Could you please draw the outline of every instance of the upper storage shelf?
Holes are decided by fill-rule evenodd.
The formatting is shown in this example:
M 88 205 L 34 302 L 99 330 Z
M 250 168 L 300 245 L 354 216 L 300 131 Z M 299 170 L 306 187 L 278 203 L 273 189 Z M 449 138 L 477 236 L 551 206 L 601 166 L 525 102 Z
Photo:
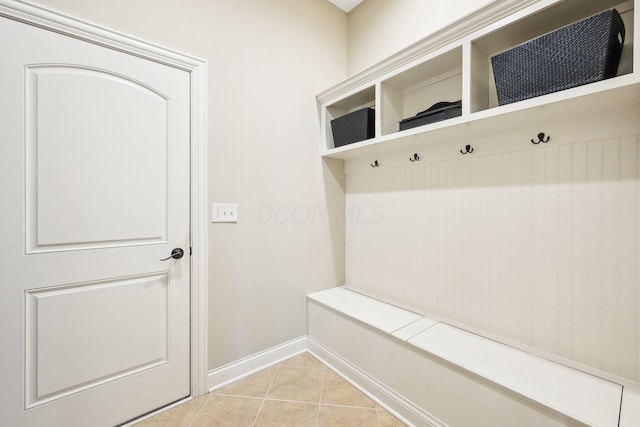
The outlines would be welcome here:
M 462 46 L 458 46 L 436 56 L 427 56 L 424 61 L 402 70 L 398 70 L 395 74 L 391 73 L 380 81 L 380 104 L 379 102 L 381 131 L 378 135 L 388 135 L 399 131 L 399 121 L 413 116 L 439 101 L 456 101 L 462 99 Z
M 604 112 L 627 107 L 636 108 L 640 105 L 640 56 L 634 24 L 639 18 L 633 0 L 624 2 L 617 0 L 498 0 L 464 19 L 318 95 L 322 126 L 322 156 L 341 158 L 354 158 L 442 141 L 463 139 L 479 133 L 486 134 L 497 129 L 557 119 L 564 114 L 594 114 L 594 107 Z M 625 26 L 626 36 L 616 77 L 609 79 L 505 105 L 499 105 L 491 61 L 491 57 L 539 36 L 613 7 L 620 13 Z M 331 129 L 331 120 L 364 107 L 375 107 L 375 137 L 339 147 L 335 147 Z M 400 131 L 398 122 L 413 116 L 438 102 L 462 102 L 462 110 L 443 120 Z

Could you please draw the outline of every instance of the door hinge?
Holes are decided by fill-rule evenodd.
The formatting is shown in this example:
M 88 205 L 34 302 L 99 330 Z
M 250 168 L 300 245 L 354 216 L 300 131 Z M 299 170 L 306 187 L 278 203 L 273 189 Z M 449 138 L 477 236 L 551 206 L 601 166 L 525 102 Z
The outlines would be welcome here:
M 189 250 L 189 255 L 192 256 L 192 247 L 190 247 Z

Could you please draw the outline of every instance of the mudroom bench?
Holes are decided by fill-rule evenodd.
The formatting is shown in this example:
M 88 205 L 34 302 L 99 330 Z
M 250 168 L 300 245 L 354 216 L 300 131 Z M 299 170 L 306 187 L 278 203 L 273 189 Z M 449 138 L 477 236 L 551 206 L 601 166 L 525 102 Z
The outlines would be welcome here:
M 526 426 L 583 425 L 611 427 L 640 426 L 640 393 L 633 389 L 540 357 L 450 325 L 355 292 L 344 287 L 338 287 L 308 295 L 308 349 L 365 391 L 377 398 L 402 418 L 414 425 L 489 426 Z

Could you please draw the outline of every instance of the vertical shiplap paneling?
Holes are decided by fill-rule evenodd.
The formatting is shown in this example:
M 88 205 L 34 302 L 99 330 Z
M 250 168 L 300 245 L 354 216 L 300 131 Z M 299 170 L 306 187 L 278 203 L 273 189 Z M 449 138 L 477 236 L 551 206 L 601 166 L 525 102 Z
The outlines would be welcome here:
M 419 169 L 419 179 L 418 194 L 419 202 L 422 206 L 421 214 L 423 219 L 422 220 L 416 237 L 419 241 L 421 236 L 425 236 L 420 245 L 420 258 L 419 262 L 422 267 L 419 275 L 418 292 L 416 300 L 420 306 L 428 310 L 433 310 L 434 283 L 432 277 L 432 247 L 428 243 L 433 242 L 432 227 L 433 221 L 432 198 L 431 167 L 432 163 L 428 162 L 422 162 Z
M 452 231 L 454 238 L 449 248 L 449 255 L 454 261 L 453 269 L 451 273 L 457 277 L 459 298 L 456 299 L 459 318 L 464 322 L 476 321 L 480 322 L 479 318 L 473 317 L 475 312 L 486 305 L 486 300 L 476 285 L 476 281 L 470 277 L 472 272 L 477 271 L 478 255 L 477 250 L 479 244 L 475 235 L 475 227 L 476 219 L 474 215 L 478 215 L 477 196 L 474 186 L 474 178 L 478 177 L 476 163 L 467 158 L 451 163 L 452 173 L 450 177 L 452 184 L 450 188 L 452 208 L 458 213 L 458 219 L 452 226 Z
M 425 242 L 425 247 L 429 247 L 431 255 L 431 274 L 428 276 L 434 293 L 434 300 L 431 305 L 434 312 L 438 313 L 442 311 L 442 297 L 446 292 L 446 287 L 443 280 L 445 267 L 442 263 L 442 258 L 441 241 L 444 234 L 440 224 L 442 223 L 443 185 L 443 169 L 440 162 L 433 162 L 431 165 L 431 181 L 432 185 L 431 196 L 431 216 L 432 222 L 431 227 L 431 241 Z
M 452 224 L 456 222 L 458 213 L 454 211 L 448 212 L 450 204 L 448 201 L 449 192 L 447 186 L 449 182 L 447 174 L 451 171 L 448 166 L 448 162 L 438 162 L 433 165 L 435 170 L 434 175 L 435 180 L 434 184 L 435 223 L 433 228 L 436 237 L 432 245 L 436 251 L 434 259 L 434 266 L 436 270 L 435 280 L 438 291 L 437 312 L 448 312 L 455 313 L 455 309 L 446 303 L 451 297 L 456 298 L 457 296 L 456 278 L 451 276 L 452 264 L 455 260 L 448 256 L 448 247 L 450 243 L 448 236 L 451 234 L 449 229 Z
M 467 232 L 471 240 L 466 246 L 467 252 L 465 258 L 461 260 L 465 266 L 464 280 L 468 291 L 470 302 L 469 318 L 483 328 L 489 328 L 493 314 L 487 307 L 491 306 L 495 300 L 494 281 L 486 281 L 484 286 L 478 286 L 477 276 L 486 277 L 487 273 L 486 266 L 491 263 L 494 254 L 492 245 L 487 239 L 487 233 L 491 228 L 492 221 L 486 221 L 487 208 L 494 203 L 489 184 L 489 170 L 486 166 L 486 157 L 480 157 L 474 162 L 471 158 L 467 159 L 468 164 L 466 182 L 468 190 L 467 199 L 471 201 L 470 206 L 465 209 L 467 215 L 465 219 L 468 225 Z
M 504 266 L 505 270 L 508 274 L 508 290 L 507 313 L 508 323 L 505 336 L 517 340 L 521 339 L 521 329 L 522 305 L 524 300 L 522 296 L 523 284 L 521 280 L 521 273 L 527 260 L 523 258 L 521 249 L 523 244 L 521 235 L 522 223 L 522 201 L 520 187 L 525 184 L 522 179 L 523 158 L 520 152 L 516 152 L 509 155 L 510 176 L 506 184 L 508 190 L 505 195 L 509 205 L 508 217 L 504 218 L 509 226 L 506 234 L 501 237 L 509 248 L 509 255 Z M 495 241 L 496 246 L 503 242 Z
M 449 177 L 452 183 L 449 187 L 451 208 L 448 210 L 457 212 L 457 219 L 451 226 L 452 239 L 448 247 L 448 256 L 454 260 L 453 268 L 449 274 L 456 277 L 458 296 L 455 301 L 450 301 L 457 304 L 457 316 L 464 322 L 472 321 L 475 307 L 484 306 L 485 302 L 483 298 L 478 299 L 478 294 L 474 292 L 469 279 L 469 272 L 474 269 L 477 261 L 477 256 L 473 250 L 479 246 L 474 235 L 474 219 L 470 212 L 477 212 L 477 203 L 472 187 L 472 177 L 476 176 L 474 168 L 475 164 L 467 159 L 463 159 L 451 163 L 450 169 L 452 173 Z
M 345 222 L 347 232 L 346 247 L 346 257 L 349 266 L 346 270 L 346 283 L 354 284 L 377 291 L 384 288 L 384 281 L 380 278 L 384 271 L 391 277 L 394 266 L 381 264 L 387 256 L 384 249 L 386 234 L 384 229 L 388 219 L 390 209 L 388 197 L 383 185 L 389 181 L 389 177 L 384 174 L 370 172 L 351 175 L 347 181 L 347 190 Z M 371 265 L 380 265 L 380 268 L 371 268 Z
M 407 173 L 407 168 L 394 168 L 383 171 L 388 178 L 382 183 L 383 191 L 382 202 L 385 208 L 385 220 L 382 224 L 378 245 L 375 249 L 380 265 L 386 268 L 376 269 L 379 280 L 379 292 L 386 297 L 401 296 L 404 288 L 402 284 L 412 280 L 406 269 L 406 259 L 413 255 L 407 252 L 399 249 L 403 247 L 406 236 L 405 229 L 409 224 L 404 223 L 403 219 L 407 210 L 412 207 L 403 205 L 405 192 L 411 190 L 406 188 L 405 177 Z
M 359 283 L 363 286 L 367 286 L 365 279 L 361 273 L 364 264 L 363 260 L 366 256 L 363 252 L 362 248 L 366 245 L 368 238 L 366 234 L 358 227 L 354 227 L 349 221 L 348 216 L 354 205 L 366 198 L 363 194 L 364 188 L 364 183 L 368 180 L 373 182 L 373 176 L 367 176 L 367 173 L 349 175 L 346 181 L 345 214 L 345 231 L 346 235 L 345 248 L 345 257 L 348 266 L 345 271 L 345 279 L 346 283 Z
M 640 380 L 637 361 L 640 354 L 640 303 L 638 269 L 640 230 L 640 154 L 638 136 L 572 144 L 537 146 L 530 149 L 486 156 L 468 155 L 453 159 L 421 162 L 351 174 L 347 178 L 347 204 L 362 215 L 347 217 L 347 282 L 400 303 L 445 316 L 455 320 L 631 379 Z M 377 223 L 374 215 L 366 215 L 377 210 L 382 213 Z
M 383 268 L 380 272 L 380 283 L 382 295 L 388 297 L 395 295 L 401 296 L 403 289 L 402 284 L 411 279 L 406 270 L 406 258 L 412 255 L 405 251 L 401 251 L 405 237 L 403 219 L 405 211 L 412 207 L 403 205 L 404 192 L 408 190 L 404 181 L 407 172 L 407 168 L 394 168 L 384 171 L 390 178 L 385 182 L 383 182 L 385 206 L 386 215 L 388 215 L 383 224 L 381 239 L 377 248 L 380 264 L 386 266 L 394 266 L 390 268 Z M 392 251 L 387 250 L 387 245 Z
M 479 254 L 475 255 L 476 263 L 474 267 L 478 269 L 478 274 L 482 277 L 492 277 L 488 280 L 485 288 L 477 286 L 475 278 L 471 277 L 473 288 L 486 293 L 482 307 L 478 307 L 478 315 L 483 328 L 494 330 L 499 328 L 502 316 L 501 312 L 504 308 L 502 293 L 504 289 L 504 279 L 502 262 L 504 262 L 504 247 L 495 245 L 495 241 L 503 240 L 500 236 L 502 232 L 501 219 L 503 214 L 501 207 L 502 196 L 501 192 L 500 179 L 502 168 L 492 168 L 489 162 L 489 158 L 485 157 L 478 163 L 477 173 L 481 178 L 478 182 L 474 191 L 478 196 L 479 213 L 477 222 L 474 226 L 478 242 L 480 243 Z M 487 307 L 494 307 L 488 311 Z M 487 256 L 482 256 L 483 252 Z
M 520 266 L 518 271 L 520 291 L 520 334 L 519 339 L 523 342 L 532 343 L 533 336 L 533 299 L 535 283 L 533 281 L 533 261 L 537 254 L 533 253 L 535 239 L 540 239 L 533 232 L 534 215 L 533 208 L 533 161 L 534 155 L 537 151 L 530 150 L 520 152 L 521 159 L 520 182 L 515 188 L 519 191 L 520 216 L 518 253 L 521 259 Z
M 415 162 L 408 167 L 405 182 L 406 185 L 404 193 L 405 201 L 401 205 L 409 207 L 403 211 L 402 225 L 404 229 L 405 237 L 403 245 L 406 249 L 403 253 L 408 255 L 403 256 L 405 263 L 404 267 L 407 277 L 406 282 L 414 286 L 405 287 L 400 284 L 397 285 L 402 289 L 402 299 L 407 300 L 412 298 L 416 301 L 421 301 L 424 290 L 423 282 L 423 276 L 426 266 L 422 263 L 423 259 L 423 246 L 427 238 L 428 238 L 424 231 L 426 225 L 424 212 L 426 208 L 423 203 L 421 194 L 423 167 L 424 161 L 420 162 Z M 420 218 L 417 222 L 415 218 Z
M 541 191 L 544 202 L 543 214 L 544 220 L 540 225 L 540 233 L 545 235 L 545 240 L 540 258 L 540 262 L 545 266 L 544 272 L 543 283 L 546 306 L 546 314 L 538 317 L 543 335 L 538 337 L 538 345 L 554 353 L 558 353 L 558 326 L 560 306 L 557 298 L 559 285 L 558 280 L 559 265 L 558 246 L 559 222 L 559 190 L 560 184 L 559 177 L 559 147 L 550 147 L 544 151 L 545 155 L 544 182 L 541 187 Z
M 556 253 L 550 254 L 558 259 L 557 284 L 556 293 L 549 298 L 557 297 L 557 304 L 559 308 L 557 314 L 557 353 L 571 359 L 573 342 L 572 333 L 572 319 L 574 308 L 573 296 L 572 261 L 573 212 L 572 205 L 573 149 L 572 145 L 562 145 L 557 147 L 558 155 L 558 195 L 557 199 L 558 209 L 556 243 Z
M 496 165 L 490 157 L 483 157 L 479 158 L 477 173 L 483 178 L 475 190 L 478 195 L 479 211 L 478 220 L 474 226 L 477 231 L 477 239 L 480 244 L 479 253 L 476 257 L 476 266 L 478 273 L 472 280 L 474 287 L 486 292 L 485 302 L 480 314 L 485 328 L 492 330 L 502 330 L 508 305 L 506 292 L 511 282 L 509 275 L 509 257 L 508 246 L 497 243 L 506 241 L 505 222 L 509 216 L 505 195 L 505 191 L 509 191 L 509 186 L 505 186 L 504 178 L 510 171 L 505 167 L 509 154 L 499 154 L 500 159 Z M 477 275 L 487 278 L 485 287 L 477 286 Z
M 620 348 L 619 352 L 620 374 L 626 377 L 638 379 L 638 322 L 638 220 L 638 149 L 637 138 L 623 138 L 620 145 L 619 194 L 619 231 L 618 235 L 619 253 L 619 338 Z
M 572 314 L 571 318 L 572 344 L 570 357 L 579 360 L 586 360 L 587 352 L 587 332 L 586 328 L 587 322 L 586 316 L 587 312 L 586 300 L 587 266 L 586 262 L 587 244 L 587 234 L 588 230 L 586 213 L 587 201 L 587 187 L 586 183 L 587 175 L 587 144 L 582 144 L 572 144 L 573 153 L 571 161 L 572 165 L 571 216 L 571 239 L 572 245 L 570 255 L 571 272 Z
M 602 261 L 602 189 L 603 145 L 602 141 L 594 141 L 586 144 L 586 169 L 587 175 L 585 216 L 587 225 L 585 250 L 586 262 L 585 314 L 586 324 L 582 326 L 586 332 L 586 355 L 584 360 L 591 366 L 602 366 L 600 339 L 602 332 L 601 328 L 603 318 L 601 293 Z
M 619 254 L 618 242 L 619 216 L 618 168 L 620 157 L 620 139 L 605 140 L 602 155 L 602 196 L 601 203 L 602 213 L 601 222 L 602 226 L 601 245 L 602 264 L 600 281 L 601 285 L 600 293 L 603 314 L 599 337 L 602 354 L 602 368 L 609 372 L 619 372 L 618 358 L 619 346 L 619 334 L 611 332 L 618 329 L 619 308 L 618 299 L 620 288 L 618 264 Z
M 547 320 L 553 316 L 550 294 L 550 282 L 547 277 L 552 266 L 546 262 L 546 255 L 547 243 L 552 235 L 551 230 L 548 226 L 551 222 L 546 214 L 547 196 L 549 192 L 546 184 L 547 154 L 555 150 L 544 149 L 528 151 L 532 154 L 531 211 L 531 251 L 527 254 L 523 254 L 529 261 L 528 265 L 532 280 L 526 285 L 530 287 L 531 303 L 527 304 L 531 319 L 531 342 L 534 346 L 543 347 L 548 345 L 550 328 Z
M 507 238 L 518 232 L 517 227 L 518 221 L 514 213 L 515 204 L 510 196 L 513 191 L 513 175 L 516 167 L 513 153 L 501 154 L 501 158 L 495 170 L 499 172 L 494 185 L 498 202 L 495 206 L 493 212 L 489 211 L 488 216 L 495 216 L 495 228 L 492 232 L 491 243 L 497 252 L 493 262 L 489 267 L 489 274 L 493 274 L 498 285 L 498 296 L 496 300 L 496 311 L 497 315 L 495 329 L 496 333 L 505 336 L 509 336 L 515 328 L 514 321 L 514 315 L 520 306 L 513 304 L 515 291 L 517 290 L 512 273 L 514 271 L 515 253 L 514 239 Z

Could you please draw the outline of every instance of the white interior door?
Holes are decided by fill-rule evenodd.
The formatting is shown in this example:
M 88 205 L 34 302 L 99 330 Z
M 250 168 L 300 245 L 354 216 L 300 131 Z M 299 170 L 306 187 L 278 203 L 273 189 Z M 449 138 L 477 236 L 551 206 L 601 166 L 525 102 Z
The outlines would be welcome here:
M 190 394 L 189 306 L 190 302 L 189 219 L 189 73 L 98 45 L 5 18 L 0 22 L 0 101 L 0 365 L 0 426 L 106 426 L 120 423 Z M 161 261 L 176 247 L 185 250 L 184 258 Z

